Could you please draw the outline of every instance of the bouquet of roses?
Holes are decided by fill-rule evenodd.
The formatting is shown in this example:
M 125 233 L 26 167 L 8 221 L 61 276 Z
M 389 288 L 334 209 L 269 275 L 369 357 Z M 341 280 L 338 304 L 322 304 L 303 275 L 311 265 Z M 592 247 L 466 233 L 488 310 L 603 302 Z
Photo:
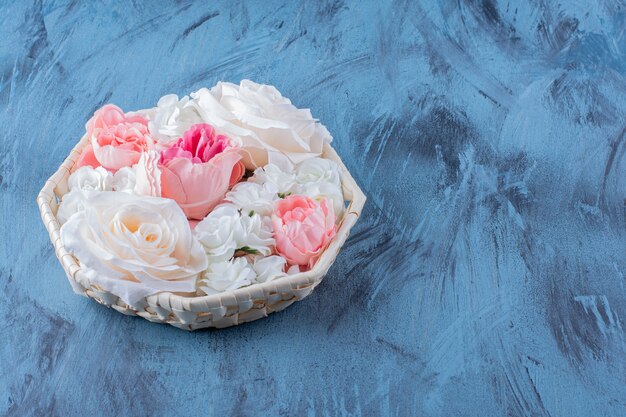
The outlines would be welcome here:
M 273 87 L 244 80 L 240 84 L 220 83 L 210 89 L 204 88 L 180 99 L 175 95 L 164 95 L 152 109 L 126 113 L 112 103 L 100 108 L 86 124 L 86 144 L 68 179 L 69 192 L 62 196 L 56 216 L 61 226 L 60 237 L 65 249 L 75 257 L 92 283 L 117 296 L 130 305 L 144 297 L 164 291 L 194 295 L 212 295 L 310 270 L 334 236 L 345 211 L 340 169 L 333 161 L 322 158 L 323 145 L 332 139 L 325 127 L 312 117 L 309 110 L 296 108 Z

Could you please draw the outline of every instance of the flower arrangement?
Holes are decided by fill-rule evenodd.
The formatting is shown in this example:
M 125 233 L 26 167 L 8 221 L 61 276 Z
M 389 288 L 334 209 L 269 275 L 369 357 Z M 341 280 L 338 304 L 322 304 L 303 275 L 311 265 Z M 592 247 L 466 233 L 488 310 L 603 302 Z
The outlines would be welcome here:
M 210 89 L 203 88 L 182 99 L 173 94 L 162 97 L 155 108 L 128 113 L 110 103 L 97 110 L 87 123 L 85 144 L 67 176 L 67 192 L 60 194 L 56 219 L 60 225 L 59 238 L 64 250 L 78 260 L 82 271 L 92 285 L 116 296 L 129 306 L 136 305 L 145 298 L 165 291 L 191 297 L 219 294 L 310 272 L 337 234 L 347 214 L 341 165 L 323 155 L 332 139 L 326 128 L 313 118 L 309 110 L 297 108 L 274 87 L 245 80 L 238 85 L 222 82 Z

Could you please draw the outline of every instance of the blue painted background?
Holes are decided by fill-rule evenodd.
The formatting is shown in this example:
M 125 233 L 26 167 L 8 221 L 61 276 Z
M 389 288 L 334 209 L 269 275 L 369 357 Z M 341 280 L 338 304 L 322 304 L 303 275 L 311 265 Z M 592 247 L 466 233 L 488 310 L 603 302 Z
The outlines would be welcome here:
M 84 2 L 74 1 L 2 1 L 0 20 L 0 416 L 298 415 L 349 416 L 621 416 L 626 415 L 625 277 L 626 269 L 626 4 L 621 0 L 535 1 L 278 2 Z M 227 330 L 190 333 L 124 316 L 72 293 L 41 223 L 35 201 L 37 192 L 80 137 L 86 120 L 101 105 L 110 101 L 128 110 L 152 106 L 165 93 L 186 93 L 221 80 L 238 81 L 243 78 L 274 84 L 299 107 L 310 107 L 335 136 L 334 145 L 369 198 L 362 218 L 323 284 L 309 298 L 270 318 Z

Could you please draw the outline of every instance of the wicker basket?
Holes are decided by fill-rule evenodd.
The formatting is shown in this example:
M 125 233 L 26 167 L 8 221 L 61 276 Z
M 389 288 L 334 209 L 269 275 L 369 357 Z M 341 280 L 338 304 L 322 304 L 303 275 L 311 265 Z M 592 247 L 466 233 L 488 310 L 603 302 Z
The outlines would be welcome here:
M 133 305 L 128 305 L 116 296 L 91 283 L 75 257 L 66 251 L 60 239 L 60 225 L 56 217 L 59 199 L 68 191 L 67 181 L 71 170 L 88 140 L 84 137 L 76 146 L 52 177 L 46 182 L 37 199 L 43 221 L 55 249 L 56 255 L 64 269 L 71 285 L 76 292 L 127 315 L 137 315 L 154 322 L 166 323 L 185 330 L 192 330 L 211 327 L 222 328 L 262 318 L 273 312 L 279 311 L 309 295 L 322 280 L 348 236 L 351 228 L 358 219 L 366 199 L 364 195 L 332 147 L 326 144 L 323 153 L 324 157 L 337 163 L 341 169 L 344 196 L 350 203 L 339 225 L 337 234 L 311 270 L 271 281 L 213 295 L 192 297 L 165 292 L 146 297 Z

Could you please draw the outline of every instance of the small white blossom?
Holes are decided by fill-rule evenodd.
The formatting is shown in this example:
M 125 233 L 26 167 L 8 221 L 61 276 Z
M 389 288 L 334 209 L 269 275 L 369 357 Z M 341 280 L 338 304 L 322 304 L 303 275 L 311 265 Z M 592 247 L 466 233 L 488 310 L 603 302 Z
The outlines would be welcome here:
M 255 257 L 254 262 L 252 266 L 257 276 L 256 281 L 261 283 L 270 281 L 287 275 L 284 271 L 286 264 L 286 259 L 281 256 L 275 255 L 265 257 Z
M 225 200 L 231 202 L 236 206 L 241 209 L 244 214 L 252 212 L 257 213 L 263 216 L 270 216 L 274 210 L 274 201 L 279 200 L 278 191 L 274 184 L 260 184 L 252 182 L 242 182 L 235 185 L 231 191 L 226 194 Z
M 136 181 L 135 169 L 130 167 L 123 167 L 116 172 L 113 176 L 113 182 L 112 187 L 114 191 L 124 192 L 129 193 L 133 193 Z
M 307 159 L 298 165 L 296 171 L 296 178 L 299 184 L 314 183 L 330 183 L 340 187 L 341 185 L 340 174 L 340 170 L 336 163 L 327 159 L 317 157 L 315 158 Z
M 216 263 L 230 260 L 234 255 L 237 245 L 235 238 L 235 225 L 239 223 L 240 214 L 235 206 L 227 204 L 223 204 L 218 206 L 201 221 L 196 226 L 194 230 L 194 234 L 197 238 L 204 248 L 210 263 Z
M 300 186 L 300 193 L 316 200 L 323 198 L 328 199 L 332 204 L 335 215 L 338 220 L 341 219 L 345 210 L 345 203 L 341 183 L 341 179 L 340 170 L 337 164 L 327 159 L 319 158 L 311 158 L 299 164 L 296 170 L 296 179 Z
M 233 290 L 252 284 L 256 277 L 255 271 L 244 257 L 240 257 L 229 261 L 223 261 L 210 264 L 199 283 L 198 288 L 206 294 L 210 295 L 226 291 Z
M 58 210 L 56 215 L 59 222 L 62 225 L 68 221 L 73 214 L 83 211 L 85 208 L 86 200 L 98 191 L 88 190 L 75 189 L 75 190 L 68 193 L 63 196 L 59 205 Z
M 83 166 L 71 174 L 68 179 L 68 186 L 70 191 L 78 190 L 95 191 L 111 191 L 113 188 L 113 177 L 111 173 L 102 167 L 93 168 L 89 166 Z
M 233 257 L 237 249 L 242 249 L 249 253 L 269 255 L 275 242 L 272 236 L 271 221 L 270 217 L 263 217 L 256 214 L 244 213 L 233 204 L 225 203 L 218 206 L 201 221 L 197 225 L 194 230 L 195 235 L 204 247 L 210 262 L 227 261 Z
M 248 179 L 248 182 L 260 184 L 267 187 L 270 186 L 277 190 L 277 193 L 284 194 L 297 194 L 300 188 L 297 182 L 295 173 L 282 171 L 278 166 L 271 164 L 256 169 L 253 176 Z
M 272 247 L 275 243 L 273 236 L 271 218 L 261 216 L 257 214 L 248 214 L 242 213 L 237 224 L 234 225 L 234 237 L 237 244 L 238 248 L 246 247 L 257 253 L 264 255 L 268 255 L 272 252 Z
M 301 186 L 301 194 L 318 201 L 323 198 L 328 199 L 332 206 L 337 222 L 341 219 L 345 210 L 345 206 L 344 197 L 341 188 L 334 184 L 321 182 L 319 183 L 308 183 Z
M 158 102 L 156 107 L 145 112 L 150 119 L 148 124 L 151 135 L 156 140 L 158 144 L 165 146 L 183 135 L 186 130 L 194 124 L 203 123 L 202 119 L 188 96 L 184 96 L 179 100 L 178 96 L 174 94 L 170 94 L 162 97 Z

